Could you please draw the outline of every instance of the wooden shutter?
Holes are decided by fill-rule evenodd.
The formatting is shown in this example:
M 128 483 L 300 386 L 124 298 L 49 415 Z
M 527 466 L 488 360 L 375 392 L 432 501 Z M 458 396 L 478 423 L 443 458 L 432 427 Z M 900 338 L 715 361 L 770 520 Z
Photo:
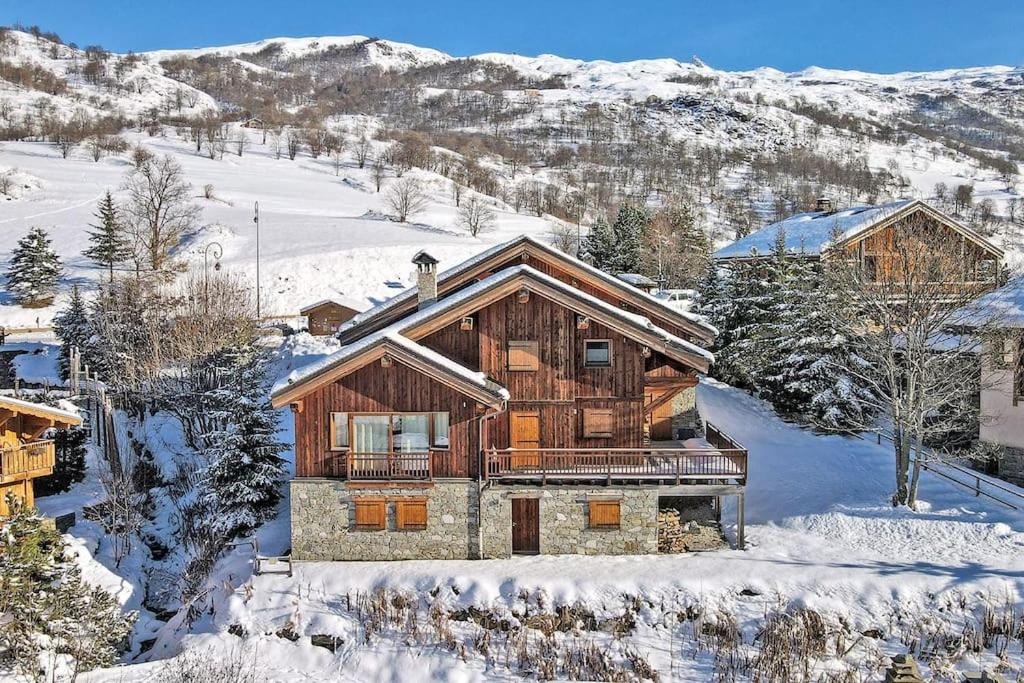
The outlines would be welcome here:
M 610 408 L 583 408 L 583 437 L 588 438 L 607 438 L 613 436 L 614 411 Z
M 535 371 L 539 369 L 539 346 L 537 341 L 508 341 L 508 371 Z
M 384 530 L 386 527 L 386 501 L 382 499 L 358 499 L 354 501 L 355 507 L 355 525 L 357 530 Z
M 616 500 L 588 500 L 589 512 L 589 524 L 590 528 L 620 528 L 620 501 Z
M 427 526 L 427 498 L 416 498 L 396 501 L 396 528 L 399 530 L 425 530 Z

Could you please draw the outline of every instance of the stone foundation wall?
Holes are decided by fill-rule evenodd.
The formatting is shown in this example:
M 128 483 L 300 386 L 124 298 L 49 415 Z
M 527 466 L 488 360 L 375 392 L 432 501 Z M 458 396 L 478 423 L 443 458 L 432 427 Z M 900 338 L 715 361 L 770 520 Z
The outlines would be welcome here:
M 478 541 L 476 523 L 478 511 L 477 484 L 469 481 L 437 482 L 430 488 L 369 488 L 348 489 L 343 481 L 320 479 L 296 479 L 291 481 L 291 519 L 292 557 L 297 560 L 388 560 L 411 559 L 466 559 L 476 557 Z M 387 498 L 387 530 L 379 531 L 355 530 L 353 500 L 359 497 Z M 394 498 L 427 497 L 427 529 L 419 531 L 396 531 Z
M 1007 447 L 1005 449 L 1005 455 L 999 465 L 999 476 L 1017 485 L 1024 485 L 1024 448 Z
M 576 487 L 542 488 L 530 487 L 494 486 L 484 490 L 481 501 L 483 518 L 483 558 L 508 558 L 512 552 L 511 524 L 512 498 L 517 497 L 539 497 L 540 534 L 539 549 L 541 554 L 584 554 L 588 555 L 641 554 L 657 554 L 657 536 L 658 490 L 654 488 Z M 621 524 L 619 529 L 589 529 L 587 496 L 603 497 L 616 497 L 620 499 Z
M 672 399 L 671 404 L 672 417 L 671 426 L 673 436 L 683 433 L 690 429 L 696 436 L 703 436 L 703 424 L 696 406 L 696 386 L 681 391 Z

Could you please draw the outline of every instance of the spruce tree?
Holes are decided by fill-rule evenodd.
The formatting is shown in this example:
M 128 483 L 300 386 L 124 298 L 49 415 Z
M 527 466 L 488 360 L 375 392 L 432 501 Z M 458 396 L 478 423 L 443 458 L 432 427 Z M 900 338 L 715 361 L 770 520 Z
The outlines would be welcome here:
M 72 289 L 71 297 L 66 307 L 54 317 L 54 330 L 61 343 L 61 348 L 58 361 L 60 376 L 64 379 L 69 379 L 71 350 L 77 347 L 81 353 L 87 354 L 87 347 L 92 333 L 89 316 L 78 286 L 76 284 Z
M 35 227 L 24 237 L 18 241 L 12 253 L 7 278 L 8 288 L 19 304 L 28 307 L 38 307 L 50 305 L 56 293 L 57 284 L 62 274 L 62 267 L 59 257 L 53 249 L 48 234 L 41 228 Z
M 604 271 L 609 271 L 613 266 L 616 256 L 616 249 L 615 238 L 609 225 L 603 216 L 599 216 L 587 235 L 583 240 L 582 249 L 582 256 L 590 261 L 595 267 Z
M 55 459 L 54 470 L 52 474 L 35 480 L 34 484 L 36 496 L 45 496 L 63 492 L 69 490 L 72 485 L 83 480 L 86 473 L 86 452 L 88 437 L 87 432 L 78 426 L 67 429 L 57 430 L 54 435 Z
M 210 511 L 209 528 L 219 538 L 228 539 L 249 533 L 273 515 L 281 496 L 280 486 L 283 476 L 283 461 L 279 454 L 286 448 L 277 438 L 278 416 L 265 397 L 267 357 L 263 351 L 255 348 L 227 350 L 218 354 L 215 364 L 226 370 L 228 383 L 212 392 L 211 399 L 219 427 L 207 437 L 208 446 L 206 452 L 209 461 L 205 477 L 205 500 Z
M 650 219 L 648 212 L 643 208 L 627 204 L 621 206 L 612 227 L 615 244 L 614 257 L 610 265 L 614 273 L 636 272 L 640 270 L 644 240 Z
M 97 264 L 107 269 L 109 274 L 109 280 L 113 282 L 114 267 L 128 260 L 132 254 L 131 244 L 128 240 L 118 215 L 117 207 L 109 190 L 100 202 L 95 217 L 99 220 L 99 225 L 91 225 L 95 230 L 89 232 L 89 241 L 93 244 L 82 253 Z

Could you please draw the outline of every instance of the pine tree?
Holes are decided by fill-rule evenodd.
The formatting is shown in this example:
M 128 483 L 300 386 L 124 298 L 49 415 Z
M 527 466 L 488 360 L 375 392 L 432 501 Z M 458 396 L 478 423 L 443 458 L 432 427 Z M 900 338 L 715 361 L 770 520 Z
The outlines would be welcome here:
M 229 349 L 219 354 L 215 364 L 223 368 L 231 368 L 227 374 L 229 381 L 223 386 L 213 391 L 212 402 L 220 427 L 207 437 L 209 464 L 206 471 L 204 499 L 210 511 L 209 528 L 219 538 L 228 539 L 249 533 L 273 515 L 281 496 L 280 487 L 283 475 L 283 461 L 279 455 L 286 447 L 277 438 L 278 416 L 265 397 L 267 355 L 258 349 Z
M 114 267 L 128 260 L 132 255 L 132 250 L 119 217 L 117 207 L 109 190 L 100 202 L 95 216 L 99 221 L 99 225 L 91 225 L 96 230 L 89 232 L 89 241 L 93 244 L 82 253 L 94 262 L 108 270 L 109 274 L 109 280 L 113 282 Z
M 62 267 L 59 257 L 53 249 L 48 234 L 40 228 L 32 228 L 28 234 L 18 241 L 12 253 L 7 278 L 8 287 L 18 303 L 27 307 L 39 307 L 49 305 L 55 296 L 57 284 L 62 274 Z
M 34 484 L 36 496 L 44 496 L 63 492 L 69 490 L 72 485 L 83 480 L 86 473 L 86 445 L 89 437 L 85 430 L 79 427 L 74 427 L 67 429 L 57 430 L 54 435 L 55 459 L 53 474 L 35 480 Z
M 615 242 L 614 257 L 610 265 L 614 273 L 636 272 L 640 270 L 644 240 L 650 219 L 648 212 L 643 208 L 627 204 L 621 206 L 611 229 Z
M 90 319 L 79 289 L 76 284 L 72 289 L 71 297 L 66 307 L 54 317 L 54 330 L 61 343 L 61 348 L 58 361 L 60 376 L 64 379 L 69 379 L 71 353 L 73 348 L 78 348 L 81 353 L 85 354 L 92 333 Z
M 599 216 L 587 235 L 583 240 L 582 251 L 582 256 L 587 259 L 596 267 L 607 272 L 612 268 L 616 255 L 616 249 L 615 238 L 608 223 L 603 216 Z

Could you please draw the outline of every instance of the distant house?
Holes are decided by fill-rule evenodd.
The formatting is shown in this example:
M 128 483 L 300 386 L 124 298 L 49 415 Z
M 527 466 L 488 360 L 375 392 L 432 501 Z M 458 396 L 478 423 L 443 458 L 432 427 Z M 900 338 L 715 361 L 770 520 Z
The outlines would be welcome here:
M 658 283 L 646 276 L 636 273 L 621 273 L 616 276 L 622 280 L 642 291 L 649 293 L 658 288 Z
M 5 396 L 0 396 L 0 516 L 11 514 L 6 498 L 11 494 L 29 507 L 34 505 L 33 479 L 53 474 L 55 462 L 54 441 L 40 438 L 50 429 L 77 426 L 83 421 L 76 415 L 60 409 Z
M 1024 277 L 1020 277 L 981 297 L 975 304 L 986 323 L 1002 329 L 1002 333 L 985 343 L 985 353 L 981 354 L 982 387 L 980 399 L 981 421 L 980 438 L 983 442 L 1005 447 L 1005 456 L 998 464 L 998 475 L 1019 484 L 1024 484 Z
M 800 213 L 762 228 L 715 252 L 713 258 L 719 264 L 767 261 L 781 232 L 784 236 L 786 250 L 790 254 L 816 260 L 839 256 L 856 258 L 866 271 L 874 277 L 881 277 L 894 258 L 893 237 L 895 228 L 901 224 L 932 226 L 954 233 L 959 239 L 955 240 L 957 252 L 954 256 L 961 266 L 955 285 L 965 284 L 974 285 L 985 284 L 995 286 L 1004 252 L 975 231 L 921 200 L 902 200 L 875 206 L 859 206 L 834 211 L 830 200 L 821 199 L 816 211 Z
M 347 322 L 339 334 L 342 348 L 281 380 L 270 393 L 275 407 L 291 406 L 295 421 L 295 477 L 291 483 L 292 552 L 297 560 L 365 560 L 506 557 L 513 554 L 638 554 L 658 552 L 659 510 L 685 500 L 719 510 L 722 497 L 737 497 L 738 543 L 743 544 L 742 510 L 747 474 L 747 452 L 715 426 L 702 421 L 695 403 L 695 385 L 714 359 L 707 350 L 717 331 L 700 320 L 541 242 L 524 236 L 496 246 L 438 275 L 436 258 L 417 253 L 417 285 Z
M 250 118 L 244 121 L 241 125 L 245 128 L 258 129 L 263 129 L 265 126 L 263 119 L 253 117 L 255 118 Z
M 357 303 L 347 300 L 333 298 L 316 302 L 301 309 L 300 314 L 307 317 L 309 334 L 321 336 L 336 334 L 343 324 L 359 313 L 361 309 Z

